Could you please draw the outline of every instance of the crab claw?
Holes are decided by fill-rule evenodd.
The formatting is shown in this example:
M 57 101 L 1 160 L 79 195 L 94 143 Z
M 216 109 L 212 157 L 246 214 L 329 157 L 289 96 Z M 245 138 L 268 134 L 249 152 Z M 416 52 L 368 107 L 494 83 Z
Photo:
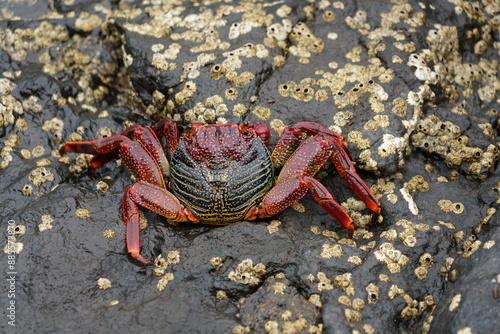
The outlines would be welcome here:
M 261 122 L 251 122 L 253 123 L 249 123 L 245 124 L 247 128 L 247 130 L 252 131 L 253 131 L 258 138 L 260 138 L 266 147 L 269 146 L 271 135 L 269 129 L 267 125 Z

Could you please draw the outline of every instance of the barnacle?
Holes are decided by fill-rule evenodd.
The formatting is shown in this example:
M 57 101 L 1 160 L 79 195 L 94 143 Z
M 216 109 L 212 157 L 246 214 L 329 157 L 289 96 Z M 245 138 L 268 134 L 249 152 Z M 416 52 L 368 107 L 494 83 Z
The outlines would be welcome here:
M 246 259 L 241 262 L 236 268 L 236 269 L 232 271 L 227 275 L 228 279 L 236 283 L 242 284 L 257 285 L 260 281 L 260 277 L 266 273 L 266 267 L 261 262 L 253 266 L 253 261 L 250 259 Z

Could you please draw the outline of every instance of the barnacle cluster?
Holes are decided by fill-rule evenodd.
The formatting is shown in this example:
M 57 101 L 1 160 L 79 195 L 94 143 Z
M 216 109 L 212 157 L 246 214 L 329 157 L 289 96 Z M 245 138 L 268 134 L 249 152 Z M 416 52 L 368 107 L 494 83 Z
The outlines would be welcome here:
M 23 107 L 20 101 L 11 95 L 6 95 L 4 96 L 0 96 L 0 126 L 4 127 L 8 125 L 13 124 L 16 118 L 16 115 L 20 115 L 24 113 Z
M 39 231 L 42 232 L 53 228 L 52 223 L 54 220 L 51 215 L 47 214 L 44 215 L 43 214 L 41 218 L 42 222 L 38 226 Z
M 295 56 L 300 57 L 298 62 L 305 64 L 309 63 L 309 58 L 311 57 L 311 53 L 320 53 L 324 47 L 324 43 L 322 39 L 314 35 L 307 25 L 303 22 L 299 22 L 298 24 L 294 26 L 291 33 L 289 37 L 293 44 L 290 48 L 289 52 Z
M 161 276 L 160 280 L 157 283 L 157 288 L 159 291 L 163 291 L 168 283 L 175 278 L 173 273 L 169 272 L 165 273 L 166 270 L 169 265 L 177 264 L 180 261 L 179 252 L 174 250 L 168 252 L 166 259 L 160 254 L 154 261 L 155 268 L 153 273 L 157 276 Z
M 224 123 L 224 118 L 221 116 L 225 115 L 228 109 L 227 105 L 224 102 L 223 98 L 217 95 L 206 98 L 204 103 L 200 102 L 196 103 L 192 109 L 186 110 L 185 117 L 189 122 L 193 122 L 212 123 L 216 121 L 220 123 Z
M 163 291 L 168 283 L 174 279 L 174 274 L 169 272 L 169 273 L 164 274 L 160 279 L 157 284 L 157 288 L 159 291 Z
M 90 217 L 90 210 L 89 210 L 85 208 L 78 208 L 75 213 L 78 218 L 83 219 Z
M 344 253 L 341 245 L 339 244 L 334 245 L 328 244 L 323 244 L 322 248 L 321 257 L 326 258 L 330 258 L 334 257 L 338 258 L 342 257 Z
M 313 304 L 318 307 L 320 307 L 322 306 L 321 297 L 319 294 L 311 294 L 309 298 L 309 301 Z
M 416 224 L 411 221 L 405 219 L 401 219 L 394 225 L 404 227 L 404 230 L 398 234 L 397 234 L 395 230 L 390 230 L 395 238 L 396 234 L 401 241 L 402 241 L 405 246 L 410 247 L 415 247 L 417 243 L 417 239 L 416 235 L 417 231 L 426 231 L 430 229 L 429 225 L 422 223 Z
M 102 278 L 100 278 L 98 279 L 97 284 L 100 290 L 106 290 L 112 287 L 112 283 L 109 279 L 100 277 Z
M 76 28 L 86 32 L 90 32 L 92 31 L 97 27 L 102 24 L 102 20 L 98 15 L 87 13 L 89 12 L 82 11 L 78 17 L 75 22 L 75 26 Z
M 465 135 L 463 135 L 461 129 L 455 124 L 449 121 L 442 121 L 435 115 L 429 115 L 427 118 L 420 120 L 417 126 L 416 131 L 411 137 L 412 143 L 415 147 L 421 148 L 431 153 L 436 153 L 442 157 L 447 165 L 451 167 L 455 167 L 459 166 L 464 162 L 474 162 L 470 167 L 471 174 L 479 175 L 483 172 L 483 168 L 490 170 L 500 155 L 497 147 L 493 144 L 489 145 L 485 151 L 478 147 L 472 147 L 468 146 L 469 138 Z
M 415 215 L 418 215 L 419 211 L 417 205 L 413 199 L 411 193 L 418 191 L 425 192 L 429 190 L 429 185 L 427 181 L 420 175 L 413 176 L 409 181 L 404 183 L 403 188 L 399 189 L 403 197 L 408 203 L 409 210 Z
M 261 276 L 266 273 L 266 269 L 265 264 L 259 263 L 253 266 L 253 261 L 250 259 L 246 259 L 241 262 L 236 268 L 236 269 L 230 272 L 227 277 L 229 280 L 235 283 L 247 285 L 247 284 L 251 285 L 255 285 L 259 284 Z
M 391 273 L 398 273 L 401 271 L 401 267 L 405 265 L 409 262 L 409 258 L 400 251 L 396 249 L 392 243 L 383 243 L 375 253 L 375 256 L 378 261 L 384 262 Z
M 54 174 L 49 170 L 44 167 L 39 167 L 33 170 L 32 170 L 28 177 L 31 182 L 36 186 L 39 186 L 44 183 L 48 181 L 54 181 Z
M 52 133 L 52 140 L 56 143 L 60 143 L 62 139 L 62 133 L 64 125 L 64 123 L 61 119 L 55 118 L 53 118 L 53 119 L 45 121 L 42 127 L 42 129 L 48 131 Z
M 108 239 L 109 239 L 113 238 L 115 234 L 114 230 L 108 229 L 104 231 L 103 232 L 103 236 Z
M 350 273 L 346 273 L 341 275 L 337 275 L 334 279 L 334 283 L 339 287 L 349 296 L 354 295 L 354 288 L 353 283 L 351 279 L 352 278 L 352 274 Z
M 461 214 L 464 210 L 464 206 L 462 203 L 456 202 L 458 203 L 453 203 L 452 201 L 443 199 L 438 202 L 439 207 L 440 205 L 441 210 L 447 213 L 452 212 L 456 214 Z
M 17 62 L 27 58 L 29 52 L 37 53 L 41 50 L 50 46 L 55 42 L 63 42 L 69 40 L 69 35 L 63 25 L 53 25 L 50 21 L 46 20 L 41 22 L 40 25 L 34 29 L 29 27 L 25 29 L 18 28 L 14 30 L 5 29 L 5 32 L 3 46 L 10 55 L 13 60 Z M 39 56 L 43 58 L 43 54 Z
M 271 234 L 272 234 L 279 231 L 279 226 L 281 225 L 281 221 L 277 220 L 272 220 L 268 226 L 267 227 L 268 232 Z
M 432 267 L 434 264 L 434 259 L 432 255 L 428 253 L 424 253 L 424 254 L 420 256 L 419 261 L 420 265 L 416 269 L 415 267 L 414 273 L 417 278 L 422 280 L 426 278 L 428 274 L 428 269 Z
M 17 148 L 20 142 L 20 138 L 19 135 L 15 134 L 11 134 L 8 139 L 4 141 L 4 147 L 1 149 L 0 154 L 0 168 L 4 168 L 7 167 L 12 160 L 12 157 L 11 152 L 16 148 Z
M 317 287 L 318 291 L 329 290 L 333 289 L 332 281 L 322 272 L 318 272 L 317 275 L 318 282 Z M 311 278 L 314 282 L 314 276 L 313 276 Z
M 367 295 L 367 300 L 368 304 L 375 304 L 377 303 L 379 299 L 379 295 L 380 291 L 379 287 L 373 283 L 371 283 L 366 287 Z
M 475 20 L 489 23 L 467 30 L 466 41 L 459 40 L 457 27 L 438 24 L 428 32 L 427 40 L 428 48 L 409 56 L 407 65 L 415 69 L 415 76 L 426 84 L 439 84 L 442 88 L 445 96 L 450 104 L 450 109 L 453 114 L 468 116 L 472 115 L 481 117 L 491 115 L 491 111 L 481 112 L 480 108 L 471 103 L 470 96 L 475 93 L 483 105 L 494 102 L 500 83 L 498 76 L 498 60 L 493 58 L 485 52 L 492 39 L 493 27 L 499 27 L 495 14 L 498 10 L 498 6 L 486 1 L 482 3 L 476 2 L 454 1 L 456 13 L 466 15 Z M 458 125 L 448 120 L 444 121 L 442 115 L 438 116 L 433 114 L 419 120 L 411 139 L 412 145 L 441 156 L 449 167 L 455 167 L 461 166 L 469 174 L 484 179 L 491 170 L 499 157 L 498 148 L 492 143 L 495 137 L 492 131 L 491 123 L 485 122 L 471 125 L 483 130 L 486 139 L 490 139 L 492 144 L 483 144 L 479 147 L 470 146 L 471 137 Z M 474 42 L 473 50 L 476 55 L 481 56 L 476 62 L 468 62 L 462 57 L 461 43 L 471 43 Z

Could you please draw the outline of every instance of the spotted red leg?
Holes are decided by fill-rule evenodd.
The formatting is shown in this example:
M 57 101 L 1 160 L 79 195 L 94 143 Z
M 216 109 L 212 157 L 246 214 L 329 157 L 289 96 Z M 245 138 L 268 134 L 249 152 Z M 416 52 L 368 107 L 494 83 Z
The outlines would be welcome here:
M 111 154 L 117 150 L 119 156 L 133 175 L 139 180 L 143 180 L 156 185 L 160 186 L 164 185 L 163 173 L 161 168 L 154 159 L 151 159 L 151 154 L 139 143 L 130 139 L 123 135 L 117 135 L 86 142 L 68 142 L 63 147 L 64 152 L 69 152 L 93 154 L 99 156 L 106 156 Z M 91 161 L 91 168 L 95 167 Z
M 348 214 L 334 199 L 327 189 L 318 181 L 312 177 L 304 176 L 297 176 L 284 181 L 278 184 L 268 192 L 259 206 L 250 210 L 247 215 L 246 220 L 251 220 L 259 218 L 263 218 L 272 216 L 282 211 L 305 196 L 309 190 L 318 204 L 343 226 L 348 229 L 348 236 L 352 237 L 355 228 L 352 224 L 352 220 Z
M 134 125 L 127 128 L 122 134 L 133 140 L 138 142 L 149 154 L 158 165 L 162 172 L 164 176 L 168 175 L 169 169 L 170 171 L 170 166 L 163 149 L 154 130 L 148 126 Z
M 153 159 L 151 159 L 153 149 L 147 150 L 144 147 L 145 145 L 131 139 L 124 135 L 117 135 L 86 142 L 72 142 L 66 143 L 63 147 L 63 152 L 70 152 L 94 154 L 94 158 L 91 163 L 91 168 L 96 168 L 116 157 L 120 156 L 127 167 L 137 180 L 142 180 L 160 187 L 164 187 L 164 181 L 162 167 Z M 126 236 L 128 252 L 135 258 L 144 263 L 151 264 L 145 258 L 140 255 L 140 221 L 139 210 L 136 203 L 130 197 L 130 191 L 131 187 L 127 187 L 122 202 L 122 212 L 126 226 Z M 144 136 L 143 143 L 148 141 L 148 130 Z M 141 131 L 136 131 L 132 136 L 136 137 L 141 135 Z M 134 131 L 139 129 L 133 128 Z
M 162 119 L 152 128 L 158 138 L 165 138 L 166 142 L 166 147 L 168 151 L 170 158 L 176 150 L 179 140 L 179 138 L 177 126 L 175 122 L 169 119 Z
M 126 241 L 127 249 L 132 257 L 146 264 L 152 264 L 140 254 L 140 215 L 139 206 L 144 207 L 158 214 L 174 221 L 181 222 L 191 221 L 192 222 L 200 222 L 195 216 L 185 208 L 181 204 L 173 194 L 163 188 L 143 181 L 139 181 L 132 186 L 128 186 L 123 197 L 122 208 L 122 213 L 123 219 L 126 225 Z
M 119 157 L 121 146 L 128 145 L 133 141 L 138 143 L 153 159 L 161 170 L 163 175 L 166 176 L 170 167 L 164 153 L 161 145 L 158 140 L 156 135 L 151 128 L 147 126 L 133 125 L 126 129 L 122 134 L 103 138 L 87 142 L 68 142 L 62 147 L 62 152 L 71 152 L 93 154 L 90 164 L 91 173 L 97 168 L 101 167 L 108 162 Z M 130 140 L 123 138 L 128 137 Z
M 335 167 L 341 177 L 354 192 L 366 205 L 373 213 L 370 224 L 374 224 L 381 212 L 379 201 L 367 185 L 357 173 L 353 164 L 348 154 L 345 149 L 347 145 L 339 134 L 319 124 L 310 122 L 299 122 L 292 126 L 285 128 L 271 156 L 275 165 L 282 166 L 294 152 L 297 147 L 304 141 L 303 135 L 318 136 L 329 142 L 333 149 L 331 156 Z
M 294 153 L 287 160 L 277 180 L 277 184 L 265 196 L 259 206 L 251 209 L 247 215 L 246 219 L 251 220 L 251 219 L 267 217 L 277 214 L 305 196 L 309 190 L 318 204 L 343 226 L 348 229 L 348 236 L 352 237 L 354 229 L 352 224 L 352 220 L 348 214 L 334 199 L 328 190 L 318 181 L 312 177 L 324 164 L 333 153 L 334 149 L 330 142 L 318 136 L 313 136 L 303 141 Z
M 152 129 L 136 125 L 128 128 L 122 134 L 103 138 L 88 142 L 74 142 L 66 143 L 63 147 L 63 152 L 72 152 L 93 154 L 94 158 L 91 164 L 91 168 L 96 168 L 119 156 L 130 171 L 138 181 L 132 186 L 127 187 L 122 202 L 122 214 L 126 227 L 126 241 L 127 249 L 132 257 L 146 264 L 152 264 L 140 254 L 140 206 L 147 208 L 156 213 L 175 221 L 187 221 L 198 222 L 198 219 L 182 206 L 175 196 L 165 189 L 165 181 L 164 177 L 169 170 L 169 166 L 160 143 Z M 173 132 L 176 136 L 176 128 L 164 125 L 162 132 Z M 177 143 L 171 140 L 171 145 Z
M 341 177 L 346 183 L 373 213 L 369 224 L 372 225 L 376 222 L 381 212 L 380 203 L 379 201 L 368 186 L 359 175 L 356 171 L 354 166 L 346 151 L 343 149 L 337 141 L 331 141 L 335 149 L 332 158 L 336 169 Z

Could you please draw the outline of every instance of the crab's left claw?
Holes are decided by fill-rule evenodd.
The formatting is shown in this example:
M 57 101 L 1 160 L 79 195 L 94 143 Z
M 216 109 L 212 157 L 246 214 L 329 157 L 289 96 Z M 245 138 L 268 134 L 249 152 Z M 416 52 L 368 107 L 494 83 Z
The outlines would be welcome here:
M 168 156 L 172 156 L 177 147 L 179 140 L 178 130 L 177 126 L 175 122 L 169 119 L 161 119 L 153 128 L 154 132 L 158 138 L 165 138 L 166 142 L 166 147 L 168 151 Z

